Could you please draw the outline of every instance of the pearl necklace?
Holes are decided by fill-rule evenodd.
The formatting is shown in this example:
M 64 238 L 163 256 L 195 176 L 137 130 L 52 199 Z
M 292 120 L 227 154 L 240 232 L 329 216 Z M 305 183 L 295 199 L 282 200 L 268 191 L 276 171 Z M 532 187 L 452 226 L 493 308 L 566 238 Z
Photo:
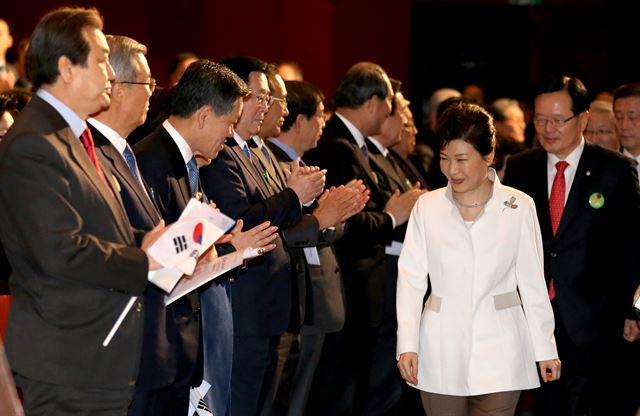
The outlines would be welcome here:
M 459 205 L 465 208 L 474 209 L 472 208 L 477 208 L 483 206 L 491 199 L 491 195 L 483 202 L 471 204 L 467 204 L 463 203 L 456 198 L 454 193 L 452 196 L 454 201 Z

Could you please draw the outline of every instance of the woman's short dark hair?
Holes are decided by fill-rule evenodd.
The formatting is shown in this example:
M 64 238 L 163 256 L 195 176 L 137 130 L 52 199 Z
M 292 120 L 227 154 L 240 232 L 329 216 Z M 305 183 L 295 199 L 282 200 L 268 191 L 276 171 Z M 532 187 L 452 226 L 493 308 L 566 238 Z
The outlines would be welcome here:
M 487 156 L 494 150 L 496 143 L 494 122 L 490 114 L 483 108 L 475 104 L 459 102 L 448 107 L 443 113 L 438 120 L 436 134 L 442 141 L 441 149 L 445 148 L 452 140 L 462 140 L 470 144 L 483 156 Z
M 285 85 L 287 90 L 287 105 L 289 113 L 285 118 L 284 123 L 280 129 L 285 132 L 289 131 L 296 120 L 298 115 L 302 115 L 308 119 L 315 116 L 318 106 L 324 98 L 322 91 L 316 86 L 310 83 L 303 81 L 285 81 Z
M 39 22 L 35 28 L 31 38 L 27 55 L 26 65 L 29 76 L 35 89 L 43 85 L 54 84 L 59 75 L 58 62 L 60 57 L 65 56 L 75 65 L 86 66 L 90 48 L 90 44 L 84 31 L 87 27 L 102 30 L 103 24 L 103 18 L 96 9 L 72 8 L 64 7 L 46 14 Z
M 229 113 L 237 99 L 243 97 L 249 93 L 249 89 L 243 80 L 225 66 L 211 61 L 202 59 L 191 64 L 186 70 L 176 86 L 172 98 L 171 114 L 185 118 L 190 116 L 203 106 L 208 105 L 212 107 L 216 115 L 221 116 Z

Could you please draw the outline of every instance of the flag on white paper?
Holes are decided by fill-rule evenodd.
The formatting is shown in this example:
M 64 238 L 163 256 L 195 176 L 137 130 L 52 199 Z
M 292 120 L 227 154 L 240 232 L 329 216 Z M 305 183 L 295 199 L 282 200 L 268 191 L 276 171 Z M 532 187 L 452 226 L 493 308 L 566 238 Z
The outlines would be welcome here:
M 211 386 L 208 382 L 203 380 L 201 385 L 197 387 L 190 389 L 190 396 L 189 405 L 188 416 L 214 416 L 204 400 L 204 398 Z
M 207 250 L 219 238 L 232 227 L 235 221 L 209 206 L 195 199 L 192 199 L 176 222 L 171 225 L 149 249 L 149 254 L 165 268 L 175 268 L 186 274 L 193 273 L 198 257 Z

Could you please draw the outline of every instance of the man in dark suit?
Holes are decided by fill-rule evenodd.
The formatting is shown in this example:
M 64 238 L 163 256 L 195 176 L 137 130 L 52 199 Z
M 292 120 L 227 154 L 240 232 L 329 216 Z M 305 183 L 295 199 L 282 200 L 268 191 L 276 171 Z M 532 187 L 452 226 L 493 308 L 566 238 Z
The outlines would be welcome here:
M 268 178 L 258 159 L 247 144 L 259 131 L 265 114 L 271 101 L 266 75 L 266 63 L 253 57 L 238 56 L 225 58 L 220 61 L 246 82 L 252 93 L 245 98 L 242 114 L 229 141 L 215 161 L 201 170 L 205 193 L 215 202 L 222 212 L 232 217 L 242 219 L 248 228 L 267 220 L 282 231 L 302 221 L 302 204 L 310 202 L 321 193 L 324 185 L 324 174 L 316 168 L 296 168 L 285 178 L 286 188 L 278 192 L 273 186 L 274 177 Z M 241 272 L 232 288 L 233 296 L 234 346 L 233 350 L 232 397 L 232 410 L 235 415 L 256 415 L 261 412 L 273 379 L 277 362 L 276 351 L 281 334 L 298 320 L 299 305 L 294 302 L 294 283 L 289 256 L 280 233 L 274 250 L 262 257 L 248 263 L 248 267 Z M 301 229 L 302 235 L 295 237 L 296 241 L 314 241 L 319 233 L 310 227 Z
M 383 320 L 378 332 L 377 342 L 374 348 L 370 371 L 369 388 L 364 413 L 368 415 L 398 415 L 422 410 L 420 398 L 415 389 L 406 386 L 401 377 L 396 365 L 397 324 L 396 315 L 396 290 L 398 271 L 398 260 L 406 232 L 406 223 L 394 229 L 392 241 L 385 248 L 385 274 Z M 388 198 L 396 192 L 404 193 L 416 189 L 420 189 L 420 183 L 412 183 L 406 175 L 390 151 L 390 147 L 398 143 L 401 138 L 401 132 L 406 121 L 405 109 L 408 104 L 400 91 L 401 84 L 398 80 L 390 79 L 394 91 L 390 116 L 383 122 L 380 133 L 366 138 L 372 169 L 376 175 L 381 192 Z
M 162 220 L 157 208 L 150 197 L 150 191 L 139 172 L 134 155 L 126 140 L 129 134 L 145 120 L 150 96 L 155 86 L 145 55 L 147 50 L 145 46 L 128 37 L 107 35 L 107 41 L 110 50 L 109 61 L 116 75 L 112 88 L 110 107 L 87 121 L 96 145 L 96 152 L 105 170 L 114 176 L 118 184 L 116 188 L 121 197 L 131 225 L 137 229 L 150 230 Z M 164 304 L 164 291 L 151 283 L 144 291 L 144 326 L 141 361 L 132 402 L 128 410 L 128 415 L 162 415 L 172 396 L 168 389 L 176 373 L 176 345 L 177 331 L 171 307 L 166 308 Z
M 317 203 L 303 210 L 318 220 L 320 236 L 315 244 L 304 247 L 290 247 L 290 252 L 299 280 L 307 281 L 307 309 L 305 319 L 298 335 L 298 328 L 293 328 L 280 338 L 278 372 L 273 388 L 275 395 L 275 404 L 268 415 L 303 415 L 317 364 L 321 354 L 325 333 L 339 331 L 344 323 L 344 308 L 343 291 L 339 268 L 331 243 L 342 235 L 343 221 L 360 210 L 366 201 L 366 195 L 348 187 L 342 187 L 332 190 Z M 272 96 L 275 102 L 266 115 L 259 134 L 265 138 L 273 158 L 283 170 L 290 171 L 294 162 L 305 165 L 301 158 L 305 151 L 315 146 L 325 124 L 324 117 L 323 95 L 317 87 L 305 82 L 292 82 L 290 92 L 281 77 L 274 71 L 269 73 L 269 84 Z M 284 232 L 289 244 L 288 232 Z
M 367 393 L 372 350 L 377 338 L 377 332 L 382 322 L 384 304 L 385 260 L 384 247 L 391 242 L 394 228 L 407 222 L 412 207 L 421 192 L 416 190 L 389 197 L 382 192 L 377 175 L 372 171 L 369 153 L 365 141 L 366 137 L 379 133 L 383 122 L 389 116 L 393 92 L 387 75 L 381 67 L 373 63 L 361 62 L 350 68 L 343 78 L 335 93 L 336 112 L 327 123 L 317 148 L 305 153 L 305 161 L 327 169 L 327 184 L 335 187 L 355 179 L 361 179 L 370 192 L 370 198 L 364 210 L 347 221 L 344 236 L 335 246 L 344 282 L 347 306 L 345 328 L 338 333 L 326 335 L 325 352 L 332 348 L 332 353 L 324 353 L 313 384 L 319 383 L 322 388 L 312 392 L 309 407 L 320 414 L 361 414 Z
M 177 85 L 174 94 L 171 114 L 157 130 L 138 143 L 134 147 L 140 170 L 147 183 L 163 218 L 167 221 L 176 221 L 193 195 L 202 190 L 198 176 L 198 166 L 207 164 L 216 157 L 239 117 L 242 107 L 242 97 L 248 93 L 246 85 L 230 71 L 222 66 L 207 60 L 200 60 L 190 65 Z M 230 368 L 233 330 L 231 316 L 230 300 L 228 296 L 228 278 L 214 280 L 207 289 L 200 292 L 193 291 L 175 302 L 169 307 L 174 316 L 178 334 L 169 334 L 171 343 L 177 350 L 176 362 L 172 364 L 173 379 L 168 393 L 173 393 L 167 403 L 167 414 L 187 414 L 190 387 L 200 386 L 203 375 L 203 348 L 204 352 L 204 378 L 213 386 L 206 398 L 214 414 L 224 414 L 228 411 Z
M 535 400 L 535 412 L 540 415 L 631 415 L 630 402 L 637 399 L 637 393 L 626 392 L 626 383 L 630 380 L 625 373 L 622 335 L 626 312 L 632 295 L 628 282 L 639 273 L 635 265 L 638 211 L 640 204 L 636 173 L 631 161 L 617 153 L 586 143 L 582 135 L 588 121 L 589 98 L 586 89 L 580 80 L 566 76 L 550 80 L 541 87 L 534 101 L 535 110 L 534 123 L 541 147 L 511 157 L 508 162 L 504 182 L 529 194 L 535 201 L 542 234 L 545 259 L 545 272 L 556 322 L 555 334 L 563 367 L 561 379 L 557 382 L 544 384 Z M 615 371 L 616 377 L 608 376 Z
M 14 296 L 7 334 L 7 352 L 18 386 L 23 390 L 26 415 L 124 414 L 129 403 L 138 367 L 143 327 L 141 298 L 136 302 L 107 346 L 101 344 L 131 297 L 141 295 L 147 284 L 148 271 L 160 266 L 144 252 L 162 230 L 162 225 L 146 235 L 131 228 L 113 183 L 98 163 L 85 119 L 109 105 L 111 80 L 115 74 L 108 62 L 109 49 L 102 31 L 102 18 L 96 10 L 62 8 L 45 15 L 34 30 L 27 60 L 31 78 L 38 91 L 0 145 L 0 216 L 3 225 L 0 234 L 13 270 L 11 288 Z
M 409 106 L 410 102 L 404 98 L 405 106 L 404 108 L 406 121 L 402 128 L 400 141 L 389 148 L 390 153 L 412 184 L 419 182 L 422 189 L 431 189 L 425 179 L 426 173 L 421 172 L 420 168 L 411 161 L 408 157 L 415 151 L 416 145 L 416 136 L 418 132 L 415 124 L 413 115 Z

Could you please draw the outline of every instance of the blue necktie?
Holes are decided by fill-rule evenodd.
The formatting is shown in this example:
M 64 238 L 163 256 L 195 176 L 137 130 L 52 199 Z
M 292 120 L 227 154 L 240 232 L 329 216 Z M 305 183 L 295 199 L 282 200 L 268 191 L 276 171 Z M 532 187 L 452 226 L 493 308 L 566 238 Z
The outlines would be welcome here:
M 134 177 L 140 182 L 140 178 L 138 172 L 137 166 L 136 159 L 132 151 L 132 150 L 128 144 L 126 144 L 126 146 L 123 152 L 123 155 L 126 162 Z
M 198 171 L 196 162 L 195 157 L 192 157 L 187 164 L 188 174 L 191 192 L 192 196 L 196 193 L 197 189 L 198 175 Z
M 267 150 L 265 145 L 263 144 L 260 148 L 260 149 L 269 163 L 273 165 L 273 162 L 270 156 L 268 151 Z
M 363 144 L 360 148 L 362 152 L 366 159 L 368 156 L 369 152 L 367 147 L 366 144 L 364 146 Z
M 245 143 L 242 148 L 242 149 L 244 153 L 250 161 L 252 159 L 250 153 L 249 149 L 246 143 Z

